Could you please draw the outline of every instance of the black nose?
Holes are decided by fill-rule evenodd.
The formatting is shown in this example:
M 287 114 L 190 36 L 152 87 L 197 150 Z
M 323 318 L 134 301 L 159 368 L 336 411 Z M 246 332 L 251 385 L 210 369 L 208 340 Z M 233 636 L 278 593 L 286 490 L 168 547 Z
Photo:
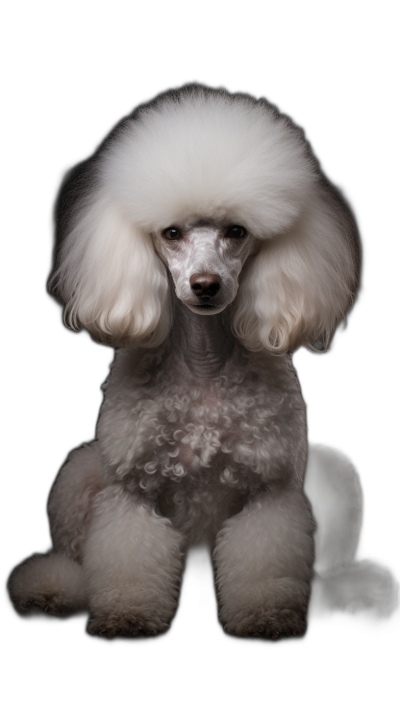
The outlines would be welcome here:
M 209 274 L 206 273 L 202 274 L 195 274 L 191 276 L 190 281 L 190 285 L 192 290 L 197 297 L 214 297 L 220 289 L 220 277 L 216 274 Z

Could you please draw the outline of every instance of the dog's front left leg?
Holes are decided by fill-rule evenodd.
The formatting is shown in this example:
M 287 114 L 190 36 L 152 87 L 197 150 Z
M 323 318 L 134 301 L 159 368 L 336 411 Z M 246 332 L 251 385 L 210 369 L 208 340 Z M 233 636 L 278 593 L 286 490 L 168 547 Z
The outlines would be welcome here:
M 90 617 L 87 629 L 89 633 L 112 637 L 116 635 L 134 636 L 142 634 L 154 635 L 165 631 L 168 627 L 176 609 L 183 563 L 184 537 L 172 527 L 169 520 L 156 515 L 150 507 L 136 501 L 121 486 L 109 486 L 104 489 L 96 505 L 84 551 L 83 564 L 89 600 Z
M 272 639 L 278 639 L 282 636 L 303 635 L 306 628 L 306 617 L 313 571 L 314 548 L 313 539 L 314 524 L 309 502 L 301 491 L 288 488 L 281 488 L 261 495 L 252 501 L 237 515 L 227 520 L 217 536 L 214 559 L 220 618 L 226 632 L 242 636 L 262 636 Z

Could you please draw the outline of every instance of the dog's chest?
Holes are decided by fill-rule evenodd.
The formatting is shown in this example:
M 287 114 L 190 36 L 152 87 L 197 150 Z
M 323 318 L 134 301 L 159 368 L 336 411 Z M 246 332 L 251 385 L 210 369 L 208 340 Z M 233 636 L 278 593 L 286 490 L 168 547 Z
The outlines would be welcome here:
M 151 377 L 143 383 L 124 374 L 123 378 L 115 379 L 107 396 L 99 424 L 99 436 L 107 471 L 111 477 L 138 484 L 141 489 L 149 494 L 160 489 L 166 483 L 196 486 L 210 483 L 241 490 L 248 488 L 249 478 L 258 482 L 277 478 L 284 469 L 296 441 L 303 434 L 304 406 L 295 379 L 282 380 L 283 361 L 273 363 L 274 369 L 267 372 L 240 360 L 230 366 L 222 376 L 212 379 L 196 379 L 182 373 L 177 369 L 168 369 L 168 365 L 152 370 Z

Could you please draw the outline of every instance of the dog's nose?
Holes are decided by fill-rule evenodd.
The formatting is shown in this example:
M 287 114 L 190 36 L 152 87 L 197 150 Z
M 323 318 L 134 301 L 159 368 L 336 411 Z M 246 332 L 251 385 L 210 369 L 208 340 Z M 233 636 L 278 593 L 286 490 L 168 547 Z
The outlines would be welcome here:
M 204 273 L 202 274 L 195 274 L 191 276 L 190 281 L 190 285 L 192 290 L 197 297 L 212 297 L 216 295 L 220 288 L 220 277 L 216 274 L 212 274 Z

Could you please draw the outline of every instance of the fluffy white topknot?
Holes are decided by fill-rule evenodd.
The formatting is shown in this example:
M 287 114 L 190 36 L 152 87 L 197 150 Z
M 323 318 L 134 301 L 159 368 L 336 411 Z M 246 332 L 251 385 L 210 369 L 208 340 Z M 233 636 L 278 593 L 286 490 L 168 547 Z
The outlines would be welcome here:
M 103 191 L 112 192 L 132 221 L 150 231 L 157 230 L 192 216 L 220 220 L 229 215 L 229 221 L 242 223 L 259 238 L 270 237 L 287 229 L 299 215 L 310 193 L 315 190 L 316 172 L 301 131 L 295 128 L 291 122 L 264 101 L 258 102 L 244 95 L 230 95 L 224 92 L 213 93 L 197 86 L 178 95 L 173 94 L 141 111 L 136 120 L 126 124 L 116 139 L 104 154 L 101 170 Z

